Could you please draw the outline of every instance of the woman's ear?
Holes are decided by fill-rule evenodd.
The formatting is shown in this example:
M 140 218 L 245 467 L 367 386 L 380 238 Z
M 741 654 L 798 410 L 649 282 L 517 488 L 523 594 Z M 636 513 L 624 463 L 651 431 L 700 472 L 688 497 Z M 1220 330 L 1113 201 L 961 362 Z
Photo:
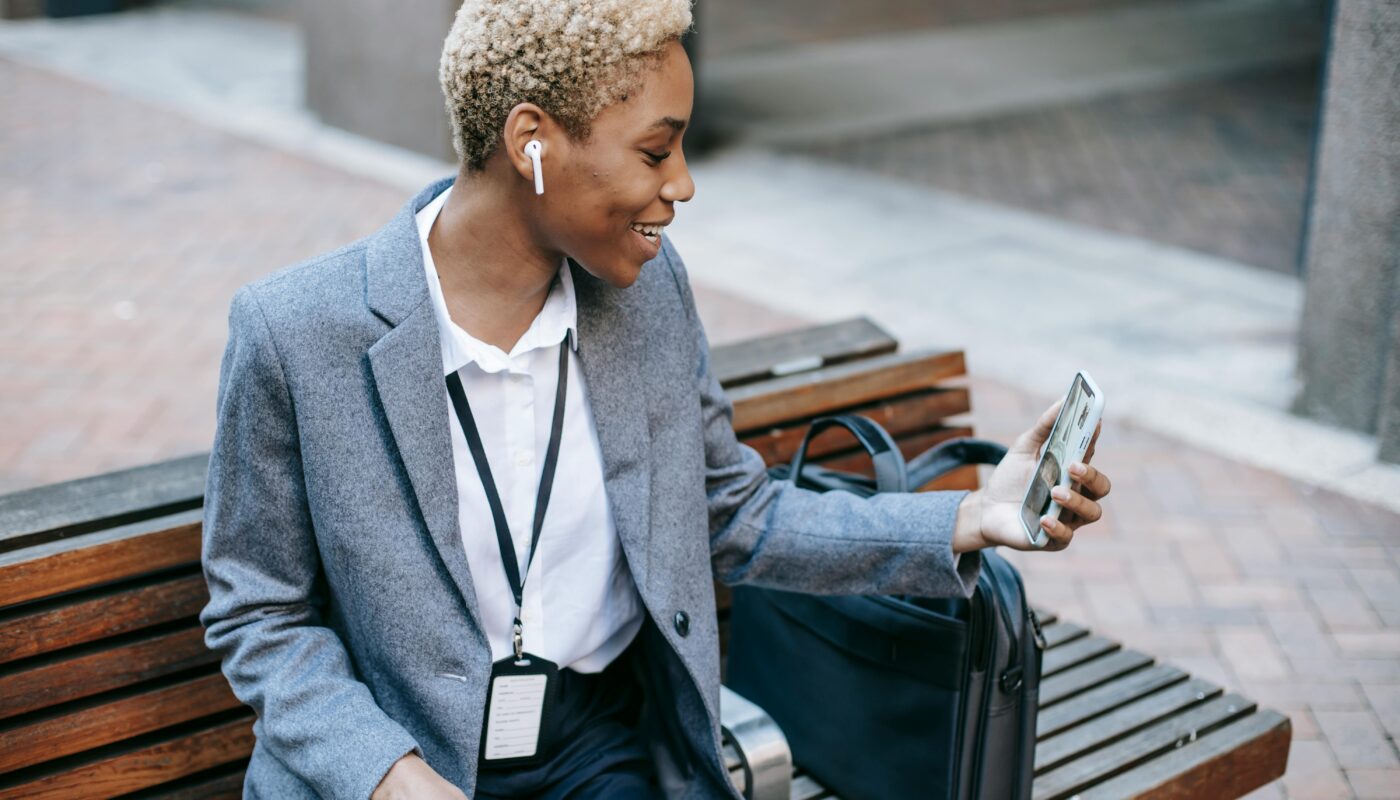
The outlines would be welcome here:
M 506 157 L 517 173 L 527 182 L 535 183 L 534 159 L 526 150 L 526 145 L 533 141 L 539 141 L 538 159 L 543 165 L 547 160 L 550 149 L 550 134 L 554 126 L 546 113 L 533 103 L 519 103 L 509 112 L 503 130 L 503 144 L 506 150 Z

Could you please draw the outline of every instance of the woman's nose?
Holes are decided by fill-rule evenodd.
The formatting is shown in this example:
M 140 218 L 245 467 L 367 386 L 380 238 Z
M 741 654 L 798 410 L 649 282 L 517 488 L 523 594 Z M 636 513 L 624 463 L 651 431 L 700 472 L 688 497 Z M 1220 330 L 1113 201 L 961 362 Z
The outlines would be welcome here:
M 683 155 L 678 153 L 680 157 L 672 167 L 673 172 L 662 187 L 661 194 L 663 199 L 669 202 L 685 202 L 690 200 L 695 192 L 695 187 Z

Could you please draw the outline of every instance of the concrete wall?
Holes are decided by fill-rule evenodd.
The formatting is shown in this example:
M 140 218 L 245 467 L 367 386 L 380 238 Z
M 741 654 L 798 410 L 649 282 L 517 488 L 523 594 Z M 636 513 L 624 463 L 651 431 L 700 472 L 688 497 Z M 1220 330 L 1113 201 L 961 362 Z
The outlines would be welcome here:
M 1299 369 L 1304 385 L 1294 407 L 1300 412 L 1326 422 L 1381 435 L 1383 457 L 1400 462 L 1400 286 L 1400 3 L 1384 0 L 1337 0 L 1331 29 L 1321 119 L 1303 257 L 1306 292 L 1299 352 Z
M 42 15 L 44 11 L 44 0 L 0 0 L 0 19 L 22 19 Z
M 450 162 L 457 160 L 451 145 L 450 127 L 438 78 L 438 66 L 443 43 L 461 0 L 297 0 L 297 13 L 306 42 L 306 103 L 325 123 Z

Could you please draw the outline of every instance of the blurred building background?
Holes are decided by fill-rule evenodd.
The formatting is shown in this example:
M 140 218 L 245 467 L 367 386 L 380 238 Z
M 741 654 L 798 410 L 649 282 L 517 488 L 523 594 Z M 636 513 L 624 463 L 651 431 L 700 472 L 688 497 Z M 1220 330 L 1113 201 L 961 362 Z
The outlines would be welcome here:
M 1085 367 L 1105 389 L 1109 414 L 1098 460 L 1115 479 L 1115 497 L 1097 535 L 1060 556 L 1017 560 L 1040 603 L 1287 711 L 1296 729 L 1288 778 L 1260 796 L 1395 797 L 1400 776 L 1400 234 L 1400 5 L 1372 0 L 698 0 L 696 34 L 688 44 L 698 70 L 696 128 L 686 139 L 698 190 L 671 233 L 690 268 L 713 343 L 864 312 L 911 346 L 967 349 L 978 431 L 1005 439 L 1018 433 Z M 457 0 L 126 0 L 0 0 L 0 422 L 0 493 L 208 449 L 228 299 L 241 283 L 375 231 L 422 185 L 453 170 L 436 64 Z

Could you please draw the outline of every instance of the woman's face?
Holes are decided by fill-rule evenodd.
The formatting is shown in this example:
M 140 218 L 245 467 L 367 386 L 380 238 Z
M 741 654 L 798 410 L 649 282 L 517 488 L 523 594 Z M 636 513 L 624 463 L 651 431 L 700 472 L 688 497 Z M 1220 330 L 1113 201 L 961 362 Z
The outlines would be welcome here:
M 588 140 L 574 141 L 565 136 L 554 137 L 552 152 L 546 150 L 542 162 L 545 190 L 539 221 L 551 243 L 597 277 L 620 289 L 635 282 L 643 263 L 658 255 L 661 229 L 675 218 L 675 203 L 688 201 L 695 191 L 682 150 L 682 138 L 693 107 L 693 78 L 689 59 L 679 42 L 670 42 L 658 63 L 646 73 L 638 91 L 602 110 L 594 120 Z

